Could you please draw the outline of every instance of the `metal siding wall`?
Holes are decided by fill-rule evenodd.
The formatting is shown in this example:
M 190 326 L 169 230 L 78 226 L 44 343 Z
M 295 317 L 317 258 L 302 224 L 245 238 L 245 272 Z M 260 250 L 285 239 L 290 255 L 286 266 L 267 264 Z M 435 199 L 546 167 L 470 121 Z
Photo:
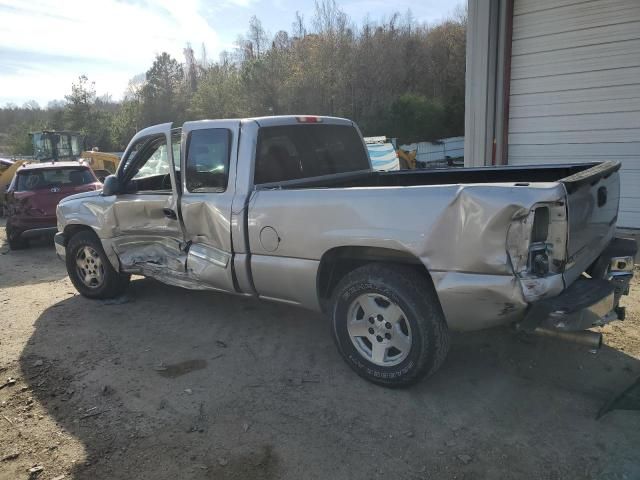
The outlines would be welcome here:
M 591 161 L 614 159 L 622 162 L 622 195 L 618 225 L 640 229 L 640 0 L 515 0 L 514 8 L 508 151 L 509 164 L 524 164 Z
M 464 160 L 465 166 L 482 166 L 491 162 L 493 138 L 496 80 L 496 65 L 500 0 L 468 0 L 467 49 L 466 56 L 465 115 L 465 155 Z

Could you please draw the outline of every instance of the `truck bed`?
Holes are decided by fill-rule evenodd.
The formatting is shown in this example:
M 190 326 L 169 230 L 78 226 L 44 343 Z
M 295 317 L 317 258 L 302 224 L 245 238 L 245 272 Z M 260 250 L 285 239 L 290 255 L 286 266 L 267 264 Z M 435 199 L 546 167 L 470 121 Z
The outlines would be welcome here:
M 279 188 L 283 189 L 298 188 L 337 188 L 436 185 L 491 183 L 520 183 L 524 185 L 534 182 L 551 182 L 562 181 L 567 184 L 577 181 L 582 172 L 598 167 L 600 175 L 607 175 L 613 168 L 615 164 L 611 162 L 603 163 L 557 164 L 546 165 L 461 168 L 457 168 L 422 170 L 409 170 L 385 172 L 359 172 L 283 182 L 277 185 L 271 184 L 265 185 L 261 188 Z M 589 172 L 588 177 L 593 181 L 593 172 Z

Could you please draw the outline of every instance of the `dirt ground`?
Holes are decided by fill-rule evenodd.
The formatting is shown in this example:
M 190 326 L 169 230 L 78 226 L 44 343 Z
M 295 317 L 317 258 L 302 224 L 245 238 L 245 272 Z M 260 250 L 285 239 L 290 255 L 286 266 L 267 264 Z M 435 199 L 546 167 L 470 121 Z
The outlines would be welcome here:
M 186 291 L 141 278 L 134 280 L 125 298 L 103 303 L 78 296 L 48 240 L 23 251 L 9 251 L 0 227 L 0 385 L 11 377 L 16 383 L 0 389 L 0 479 L 375 479 L 584 479 L 640 479 L 640 411 L 613 411 L 597 421 L 594 415 L 605 402 L 640 376 L 640 282 L 635 280 L 626 321 L 604 328 L 606 345 L 598 352 L 552 339 L 518 337 L 506 328 L 454 336 L 450 357 L 437 375 L 408 390 L 387 390 L 359 379 L 340 358 L 330 338 L 328 322 L 322 316 L 288 306 L 251 301 L 220 294 Z

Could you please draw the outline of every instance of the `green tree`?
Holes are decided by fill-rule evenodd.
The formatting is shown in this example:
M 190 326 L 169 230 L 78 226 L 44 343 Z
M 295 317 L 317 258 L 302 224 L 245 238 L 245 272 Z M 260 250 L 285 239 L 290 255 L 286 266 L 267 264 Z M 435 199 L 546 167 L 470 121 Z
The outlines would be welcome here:
M 111 137 L 110 139 L 113 151 L 124 151 L 129 141 L 135 134 L 138 130 L 140 105 L 139 100 L 137 99 L 124 100 L 117 112 L 115 112 L 111 118 L 111 124 L 109 129 Z
M 64 113 L 65 128 L 86 133 L 94 119 L 94 106 L 96 99 L 95 83 L 89 81 L 87 75 L 81 75 L 76 82 L 72 84 L 71 94 L 65 96 L 66 102 Z
M 117 105 L 111 101 L 109 94 L 97 99 L 94 81 L 90 82 L 86 75 L 82 75 L 72 85 L 71 94 L 65 96 L 66 102 L 63 115 L 64 129 L 77 131 L 85 136 L 85 142 L 88 148 L 96 146 L 104 150 L 111 150 L 110 120 Z
M 13 155 L 33 155 L 33 148 L 30 132 L 39 129 L 36 125 L 25 123 L 15 125 L 9 130 L 7 142 L 8 143 L 9 153 Z
M 209 67 L 201 78 L 197 90 L 192 98 L 189 110 L 190 117 L 195 119 L 216 118 L 230 118 L 247 116 L 251 114 L 247 102 L 247 97 L 238 70 L 233 63 L 228 62 Z
M 440 100 L 431 98 L 416 94 L 404 94 L 394 101 L 388 114 L 380 117 L 385 119 L 380 126 L 387 136 L 399 138 L 402 143 L 409 142 L 430 141 L 444 137 L 447 133 L 447 128 L 445 122 L 445 109 Z
M 347 117 L 357 121 L 365 135 L 397 136 L 403 141 L 431 140 L 464 133 L 466 11 L 457 9 L 452 17 L 437 24 L 427 24 L 416 21 L 409 10 L 405 15 L 395 14 L 381 22 L 367 20 L 356 26 L 333 0 L 317 0 L 314 13 L 307 21 L 297 12 L 290 32 L 280 31 L 270 38 L 257 17 L 251 17 L 246 34 L 239 37 L 235 51 L 222 53 L 218 62 L 210 62 L 203 45 L 202 59 L 197 59 L 190 45 L 186 45 L 183 65 L 166 53 L 157 56 L 148 71 L 133 78 L 122 101 L 114 103 L 108 95 L 97 98 L 94 84 L 83 74 L 73 85 L 65 103 L 51 101 L 44 110 L 33 101 L 22 106 L 8 105 L 0 109 L 0 135 L 11 133 L 12 151 L 26 149 L 25 132 L 42 128 L 79 130 L 87 135 L 88 146 L 121 150 L 136 131 L 149 125 L 171 121 L 178 125 L 188 118 L 224 118 L 276 114 L 328 114 Z
M 163 53 L 157 56 L 152 66 L 146 73 L 146 81 L 140 92 L 141 104 L 141 112 L 143 123 L 147 125 L 172 121 L 178 122 L 184 119 L 186 107 L 186 98 L 184 86 L 185 77 L 182 65 L 167 53 Z

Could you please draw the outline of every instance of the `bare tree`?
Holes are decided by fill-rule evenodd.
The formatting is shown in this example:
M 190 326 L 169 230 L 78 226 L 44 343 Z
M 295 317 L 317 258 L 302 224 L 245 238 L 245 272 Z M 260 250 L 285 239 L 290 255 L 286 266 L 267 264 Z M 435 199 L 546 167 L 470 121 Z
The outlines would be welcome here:
M 187 43 L 186 47 L 182 50 L 185 58 L 185 63 L 184 68 L 186 85 L 190 92 L 195 92 L 197 85 L 197 65 L 193 48 L 192 48 L 190 43 Z
M 292 25 L 292 31 L 294 38 L 302 39 L 306 34 L 306 32 L 303 15 L 297 10 L 295 13 L 295 19 Z
M 248 39 L 252 44 L 254 53 L 256 57 L 260 57 L 264 53 L 266 46 L 268 42 L 268 38 L 260 20 L 255 16 L 255 15 L 251 17 L 249 24 L 249 30 L 247 34 Z
M 40 105 L 34 100 L 30 100 L 26 102 L 25 102 L 22 107 L 24 109 L 35 111 L 36 110 L 40 110 Z
M 202 42 L 201 47 L 201 53 L 200 66 L 204 69 L 208 68 L 209 64 L 206 47 L 204 43 L 205 42 Z

